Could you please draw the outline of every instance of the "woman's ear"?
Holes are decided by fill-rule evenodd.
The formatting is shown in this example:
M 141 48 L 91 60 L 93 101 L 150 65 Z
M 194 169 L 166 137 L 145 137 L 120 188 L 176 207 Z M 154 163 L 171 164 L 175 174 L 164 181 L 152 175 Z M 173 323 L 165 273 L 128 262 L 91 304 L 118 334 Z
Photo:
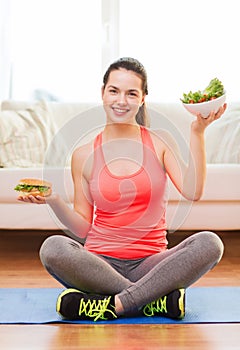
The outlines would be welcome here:
M 145 99 L 146 95 L 145 94 L 142 98 L 142 100 L 140 106 L 141 106 L 145 103 Z

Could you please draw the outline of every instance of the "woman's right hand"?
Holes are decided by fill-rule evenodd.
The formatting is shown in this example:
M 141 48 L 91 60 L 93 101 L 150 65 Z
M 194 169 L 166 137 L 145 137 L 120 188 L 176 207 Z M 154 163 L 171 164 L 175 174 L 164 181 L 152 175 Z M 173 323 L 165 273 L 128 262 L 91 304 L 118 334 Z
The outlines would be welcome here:
M 27 196 L 21 196 L 23 195 L 18 196 L 17 200 L 28 203 L 41 204 L 50 204 L 54 202 L 58 199 L 58 195 L 56 193 L 52 193 L 50 196 L 46 197 L 38 195 L 36 196 L 29 195 Z

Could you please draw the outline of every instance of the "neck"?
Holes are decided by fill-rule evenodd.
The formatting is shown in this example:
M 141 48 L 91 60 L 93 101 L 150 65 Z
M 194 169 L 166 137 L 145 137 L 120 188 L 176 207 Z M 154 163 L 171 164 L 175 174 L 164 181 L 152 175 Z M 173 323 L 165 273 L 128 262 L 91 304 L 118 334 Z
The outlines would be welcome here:
M 103 132 L 104 135 L 106 139 L 119 138 L 138 138 L 140 134 L 140 125 L 136 124 L 107 124 L 104 129 Z

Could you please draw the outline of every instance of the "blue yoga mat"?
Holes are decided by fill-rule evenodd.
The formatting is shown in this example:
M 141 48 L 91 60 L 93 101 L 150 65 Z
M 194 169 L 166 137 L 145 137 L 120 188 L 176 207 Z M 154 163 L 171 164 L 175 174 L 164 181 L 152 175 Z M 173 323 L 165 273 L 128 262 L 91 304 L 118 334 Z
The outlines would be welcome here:
M 97 321 L 97 324 L 109 323 L 120 324 L 168 324 L 215 323 L 236 323 L 240 322 L 240 287 L 192 287 L 187 289 L 186 294 L 186 317 L 182 320 L 174 320 L 162 317 L 147 317 L 121 318 L 110 321 Z M 27 289 L 17 288 L 19 289 L 0 288 L 0 324 L 36 324 L 59 323 L 92 324 L 96 324 L 94 321 L 70 321 L 61 319 L 55 310 L 56 300 L 63 289 L 53 288 L 37 288 Z

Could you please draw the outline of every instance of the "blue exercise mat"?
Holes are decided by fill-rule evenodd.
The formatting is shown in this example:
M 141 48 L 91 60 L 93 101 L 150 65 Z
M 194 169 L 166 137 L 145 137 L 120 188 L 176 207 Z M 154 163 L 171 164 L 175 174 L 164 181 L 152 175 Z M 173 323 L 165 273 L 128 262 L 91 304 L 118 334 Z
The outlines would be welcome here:
M 186 317 L 182 320 L 174 320 L 162 317 L 145 317 L 121 318 L 110 321 L 72 321 L 62 320 L 55 310 L 56 300 L 63 289 L 53 288 L 37 288 L 27 289 L 19 288 L 15 289 L 5 288 L 0 288 L 0 324 L 36 324 L 59 323 L 92 324 L 104 324 L 108 323 L 121 324 L 175 324 L 210 323 L 236 323 L 240 322 L 240 287 L 192 287 L 187 289 L 186 294 Z

